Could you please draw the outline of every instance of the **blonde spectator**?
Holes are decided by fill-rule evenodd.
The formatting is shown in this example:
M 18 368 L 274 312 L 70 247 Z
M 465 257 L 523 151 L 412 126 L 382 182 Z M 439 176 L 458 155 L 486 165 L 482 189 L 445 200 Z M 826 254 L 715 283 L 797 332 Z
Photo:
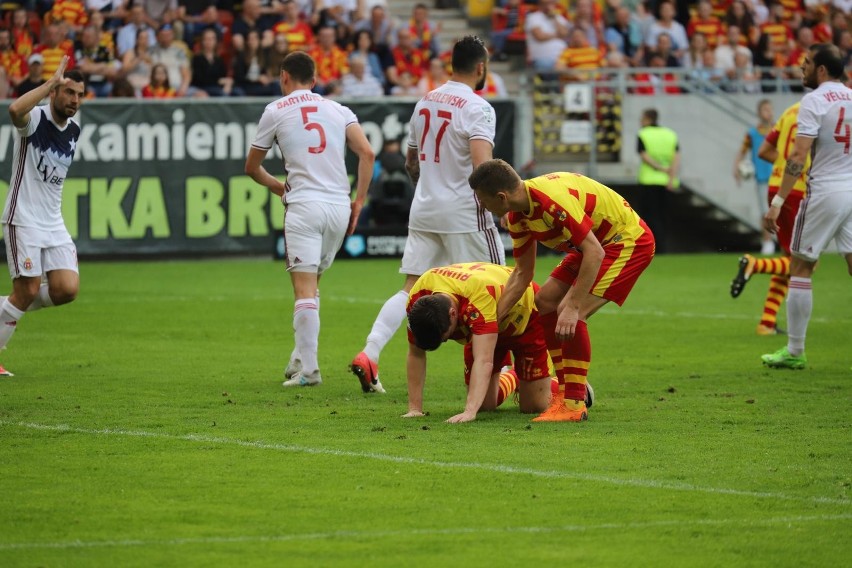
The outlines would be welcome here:
M 147 28 L 137 31 L 136 45 L 125 53 L 122 59 L 122 70 L 123 74 L 126 79 L 134 89 L 137 94 L 141 94 L 142 89 L 149 84 L 152 72 L 153 62 L 149 49 Z
M 417 87 L 419 92 L 418 96 L 422 96 L 429 92 L 446 83 L 450 78 L 445 62 L 441 58 L 436 56 L 430 60 L 428 72 L 418 81 Z
M 702 32 L 696 32 L 690 39 L 690 45 L 683 61 L 683 66 L 688 69 L 701 69 L 704 65 L 704 61 L 705 53 L 711 50 L 707 38 Z

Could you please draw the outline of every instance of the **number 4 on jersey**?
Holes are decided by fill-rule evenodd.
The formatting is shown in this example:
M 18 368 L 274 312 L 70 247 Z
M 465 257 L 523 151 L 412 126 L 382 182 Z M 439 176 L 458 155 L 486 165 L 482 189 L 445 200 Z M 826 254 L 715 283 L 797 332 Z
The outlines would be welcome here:
M 834 139 L 839 143 L 845 144 L 843 154 L 849 154 L 850 150 L 850 142 L 852 139 L 852 133 L 850 133 L 851 128 L 849 124 L 844 124 L 845 114 L 845 107 L 841 107 L 839 112 L 838 121 L 834 133 Z

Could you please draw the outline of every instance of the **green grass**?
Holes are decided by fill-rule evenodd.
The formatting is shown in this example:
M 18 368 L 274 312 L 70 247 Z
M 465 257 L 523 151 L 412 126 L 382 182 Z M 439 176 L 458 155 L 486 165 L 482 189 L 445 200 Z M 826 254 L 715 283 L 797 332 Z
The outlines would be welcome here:
M 657 257 L 623 308 L 608 307 L 590 320 L 594 357 L 590 378 L 599 398 L 584 424 L 533 424 L 510 403 L 468 425 L 447 425 L 444 420 L 462 409 L 464 397 L 460 347 L 450 344 L 431 356 L 424 420 L 405 421 L 405 335 L 399 332 L 382 356 L 381 375 L 388 395 L 363 395 L 346 365 L 359 350 L 381 303 L 402 284 L 395 261 L 353 261 L 336 263 L 322 282 L 321 388 L 281 389 L 282 371 L 292 345 L 292 291 L 282 264 L 264 260 L 82 264 L 82 295 L 73 305 L 26 315 L 1 362 L 17 375 L 0 383 L 0 566 L 210 566 L 214 565 L 527 566 L 542 562 L 584 566 L 840 566 L 852 555 L 852 414 L 852 305 L 845 261 L 826 256 L 815 278 L 815 309 L 808 336 L 809 369 L 801 372 L 764 370 L 758 356 L 782 346 L 784 339 L 754 336 L 768 279 L 757 275 L 737 301 L 727 295 L 737 258 L 728 254 Z M 543 280 L 556 257 L 539 259 L 539 277 Z

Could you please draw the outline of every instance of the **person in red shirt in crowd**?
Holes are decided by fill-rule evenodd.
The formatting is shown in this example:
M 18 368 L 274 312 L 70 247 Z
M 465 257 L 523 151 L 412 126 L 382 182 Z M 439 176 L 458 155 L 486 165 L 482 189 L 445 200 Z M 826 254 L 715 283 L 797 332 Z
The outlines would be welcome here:
M 724 35 L 724 26 L 719 18 L 713 15 L 713 6 L 710 0 L 700 0 L 696 14 L 690 18 L 687 27 L 687 34 L 690 39 L 690 41 L 697 32 L 703 34 L 710 49 L 715 49 L 719 40 L 719 36 Z
M 740 32 L 739 45 L 750 47 L 757 43 L 759 36 L 759 28 L 755 25 L 754 18 L 743 0 L 734 0 L 727 11 L 724 22 L 727 27 L 737 26 Z
M 272 27 L 272 35 L 277 35 L 282 34 L 286 37 L 291 50 L 295 50 L 310 51 L 314 43 L 315 39 L 314 34 L 310 26 L 300 17 L 298 4 L 293 0 L 288 0 L 284 5 L 284 18 Z
M 45 16 L 45 21 L 52 23 L 62 24 L 63 23 L 67 24 L 68 28 L 76 33 L 80 32 L 84 26 L 88 23 L 89 17 L 84 2 L 78 0 L 57 0 L 53 5 L 52 10 Z
M 36 44 L 37 46 L 36 35 L 30 25 L 29 14 L 25 8 L 18 8 L 14 10 L 12 17 L 12 26 L 11 31 L 13 44 L 17 53 L 26 59 L 33 51 Z
M 334 27 L 321 27 L 317 35 L 317 45 L 309 52 L 316 65 L 316 83 L 313 90 L 319 94 L 325 94 L 328 90 L 331 83 L 341 80 L 343 75 L 349 72 L 349 66 L 347 54 L 335 44 L 336 37 Z
M 565 80 L 574 81 L 587 81 L 593 78 L 595 73 L 590 72 L 604 66 L 604 59 L 601 50 L 590 45 L 585 28 L 575 27 L 570 31 L 568 45 L 562 53 L 556 63 L 555 69 L 566 71 L 562 76 Z
M 5 28 L 0 28 L 0 98 L 6 98 L 26 77 L 28 70 L 27 65 L 23 57 L 14 50 L 11 39 L 11 33 L 9 29 Z
M 801 78 L 801 67 L 804 60 L 808 53 L 810 47 L 815 44 L 813 31 L 807 27 L 800 27 L 796 34 L 796 43 L 783 66 L 794 69 L 784 74 L 789 78 Z M 801 91 L 801 87 L 796 87 L 793 91 L 797 90 Z
M 54 75 L 60 64 L 64 56 L 68 56 L 68 62 L 65 70 L 71 70 L 76 64 L 73 54 L 73 42 L 67 38 L 67 34 L 59 24 L 49 24 L 46 28 L 44 36 L 44 43 L 35 47 L 34 52 L 42 55 L 44 60 L 42 77 L 47 81 Z
M 786 60 L 792 48 L 793 40 L 793 32 L 789 25 L 783 20 L 784 6 L 778 3 L 770 4 L 769 11 L 769 19 L 760 26 L 760 33 L 768 37 L 768 49 L 773 55 L 773 59 L 779 59 Z
M 439 56 L 439 47 L 437 35 L 440 30 L 440 25 L 429 21 L 429 11 L 427 6 L 423 3 L 419 3 L 414 6 L 412 14 L 409 24 L 409 30 L 414 40 L 415 46 L 423 51 L 425 56 L 429 59 Z
M 428 64 L 428 59 L 423 51 L 415 47 L 412 35 L 408 28 L 403 28 L 398 31 L 397 37 L 398 39 L 398 44 L 392 51 L 392 55 L 394 64 L 387 69 L 388 82 L 392 85 L 400 85 L 402 73 L 408 73 L 416 84 L 425 72 Z

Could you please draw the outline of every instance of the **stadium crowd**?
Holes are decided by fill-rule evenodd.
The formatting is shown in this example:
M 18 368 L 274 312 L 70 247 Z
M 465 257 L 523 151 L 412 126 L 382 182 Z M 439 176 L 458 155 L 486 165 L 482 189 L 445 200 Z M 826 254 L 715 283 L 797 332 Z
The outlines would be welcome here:
M 393 1 L 381 0 L 30 0 L 0 4 L 0 99 L 19 96 L 51 77 L 64 54 L 88 79 L 88 97 L 116 96 L 150 98 L 281 95 L 278 80 L 280 62 L 289 51 L 306 50 L 317 63 L 317 92 L 329 96 L 353 97 L 395 95 L 421 96 L 447 80 L 451 73 L 448 52 L 441 52 L 437 35 L 441 28 L 431 17 L 428 4 L 415 4 L 410 14 L 394 13 Z M 519 0 L 498 0 L 492 12 L 491 47 L 495 60 L 505 60 L 509 53 L 521 53 L 537 71 L 558 71 L 582 80 L 597 69 L 662 68 L 673 72 L 634 72 L 635 93 L 678 92 L 675 69 L 683 69 L 726 90 L 765 91 L 773 88 L 766 80 L 776 77 L 795 79 L 807 47 L 818 42 L 833 42 L 843 50 L 847 69 L 852 65 L 852 0 L 539 0 L 530 4 Z M 487 96 L 506 96 L 503 80 L 492 71 L 482 93 Z

